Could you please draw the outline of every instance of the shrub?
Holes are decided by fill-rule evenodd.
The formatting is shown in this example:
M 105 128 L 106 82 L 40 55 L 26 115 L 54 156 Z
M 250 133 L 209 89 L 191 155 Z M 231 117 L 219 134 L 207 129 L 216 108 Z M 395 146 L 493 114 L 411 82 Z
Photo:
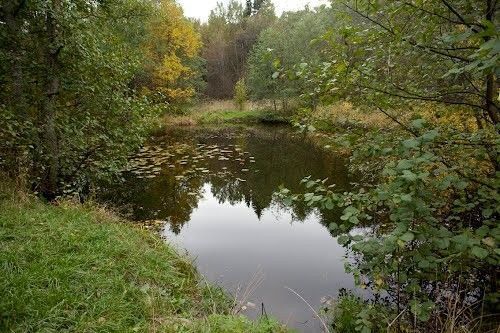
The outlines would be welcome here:
M 248 99 L 247 90 L 246 84 L 244 79 L 240 79 L 236 84 L 235 88 L 234 99 L 235 102 L 240 111 L 244 111 L 246 103 Z

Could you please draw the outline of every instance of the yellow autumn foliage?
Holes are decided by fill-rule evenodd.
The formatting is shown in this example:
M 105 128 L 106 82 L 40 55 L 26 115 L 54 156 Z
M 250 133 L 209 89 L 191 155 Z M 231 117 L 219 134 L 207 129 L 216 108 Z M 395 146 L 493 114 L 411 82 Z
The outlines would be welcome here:
M 391 110 L 391 114 L 405 124 L 410 124 L 413 119 L 420 118 L 424 119 L 429 123 L 452 127 L 462 131 L 473 132 L 478 130 L 477 123 L 472 110 L 455 106 L 452 107 L 428 102 L 423 103 L 415 103 L 411 109 L 399 109 Z M 399 125 L 381 112 L 376 109 L 364 109 L 355 108 L 350 102 L 340 102 L 327 106 L 319 106 L 312 116 L 312 120 L 319 124 L 323 123 L 340 124 L 359 124 L 368 128 L 383 128 L 398 127 Z
M 194 95 L 195 91 L 193 87 L 189 85 L 189 79 L 196 73 L 193 69 L 189 67 L 189 61 L 197 57 L 202 45 L 200 36 L 196 31 L 192 23 L 186 19 L 180 6 L 173 0 L 161 0 L 157 2 L 158 11 L 156 16 L 149 25 L 149 38 L 144 48 L 146 56 L 148 60 L 148 71 L 150 78 L 148 86 L 141 90 L 146 94 L 161 93 L 165 98 L 165 102 L 172 103 L 178 103 L 186 101 Z

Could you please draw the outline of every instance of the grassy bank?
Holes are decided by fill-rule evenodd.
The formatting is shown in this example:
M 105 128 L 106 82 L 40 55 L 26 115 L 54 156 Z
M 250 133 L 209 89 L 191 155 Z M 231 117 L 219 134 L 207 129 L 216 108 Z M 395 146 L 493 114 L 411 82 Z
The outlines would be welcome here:
M 287 124 L 291 121 L 282 111 L 274 111 L 273 106 L 266 102 L 248 102 L 243 110 L 239 110 L 236 106 L 233 101 L 227 101 L 210 101 L 198 104 L 188 108 L 178 115 L 167 115 L 164 120 L 164 123 L 173 126 L 187 126 L 215 124 L 235 124 L 278 123 Z
M 157 236 L 129 225 L 102 209 L 68 203 L 62 203 L 56 206 L 44 204 L 36 199 L 17 195 L 7 195 L 3 190 L 0 200 L 0 318 L 0 332 L 268 332 L 284 331 L 277 325 L 264 319 L 256 324 L 242 317 L 230 315 L 233 302 L 218 289 L 207 285 L 196 272 L 189 260 L 180 256 Z
M 244 110 L 239 110 L 232 100 L 214 100 L 202 102 L 174 114 L 170 113 L 164 116 L 162 124 L 169 126 L 229 125 L 240 124 L 250 125 L 255 124 L 279 124 L 290 125 L 307 124 L 315 128 L 315 134 L 322 134 L 364 133 L 368 130 L 390 129 L 395 127 L 395 123 L 385 115 L 378 111 L 366 112 L 353 108 L 349 103 L 337 103 L 331 106 L 320 106 L 313 112 L 302 109 L 292 101 L 287 104 L 288 110 L 283 110 L 280 103 L 277 107 L 270 101 L 257 101 L 247 102 Z M 398 113 L 398 117 L 403 116 Z

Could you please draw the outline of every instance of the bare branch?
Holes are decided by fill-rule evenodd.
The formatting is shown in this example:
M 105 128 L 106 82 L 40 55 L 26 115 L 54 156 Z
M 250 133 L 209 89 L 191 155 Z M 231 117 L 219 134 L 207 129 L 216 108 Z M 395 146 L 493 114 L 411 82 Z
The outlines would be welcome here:
M 455 101 L 447 101 L 439 98 L 439 96 L 435 97 L 436 96 L 429 97 L 425 96 L 413 95 L 414 96 L 409 95 L 405 95 L 392 92 L 375 87 L 358 84 L 359 87 L 376 91 L 390 96 L 397 97 L 410 100 L 420 100 L 424 101 L 437 102 L 450 105 L 463 105 L 481 109 L 482 110 L 486 110 L 483 106 L 467 102 Z
M 386 116 L 399 125 L 406 131 L 413 135 L 413 136 L 418 137 L 419 135 L 419 133 L 408 126 L 399 121 L 398 119 L 379 107 L 377 107 L 379 111 L 383 113 Z
M 460 20 L 461 23 L 465 25 L 472 29 L 473 29 L 474 32 L 478 33 L 479 31 L 472 26 L 473 24 L 466 21 L 460 13 L 448 3 L 449 2 L 445 0 L 441 0 L 446 7 Z M 484 28 L 484 26 L 479 26 L 482 28 Z
M 411 3 L 407 2 L 404 2 L 404 4 L 413 8 L 421 11 L 426 13 L 440 18 L 450 23 L 461 25 L 464 25 L 472 29 L 477 33 L 477 29 L 476 29 L 471 26 L 476 26 L 480 27 L 484 29 L 484 25 L 477 23 L 470 23 L 462 21 L 459 21 L 453 20 L 445 16 L 440 14 L 415 5 Z
M 401 37 L 401 41 L 402 40 L 415 47 L 432 53 L 440 55 L 447 58 L 459 60 L 463 62 L 469 63 L 471 60 L 465 57 L 448 53 L 438 47 L 433 46 L 429 45 L 424 45 L 416 43 L 416 42 L 404 37 Z M 372 18 L 368 15 L 362 13 L 358 10 L 352 7 L 345 3 L 342 4 L 352 11 L 388 32 L 392 35 L 396 36 L 397 35 L 395 31 L 378 21 Z

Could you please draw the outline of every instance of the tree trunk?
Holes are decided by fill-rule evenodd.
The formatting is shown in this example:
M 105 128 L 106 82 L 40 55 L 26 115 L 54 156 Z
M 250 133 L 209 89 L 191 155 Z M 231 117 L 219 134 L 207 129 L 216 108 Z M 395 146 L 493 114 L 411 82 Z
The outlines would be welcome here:
M 492 73 L 487 76 L 486 81 L 486 99 L 485 104 L 486 110 L 491 121 L 496 126 L 499 122 L 499 112 L 498 107 L 495 102 L 495 100 L 498 89 L 497 79 L 495 73 Z M 487 4 L 486 19 L 491 22 L 493 22 L 495 17 L 495 13 L 496 9 L 495 6 L 496 0 L 487 0 Z M 483 38 L 486 43 L 492 38 L 487 36 Z
M 10 76 L 12 79 L 12 86 L 7 103 L 20 117 L 24 117 L 26 114 L 26 110 L 24 90 L 24 75 L 21 61 L 22 57 L 22 42 L 19 37 L 23 20 L 19 17 L 22 10 L 26 4 L 26 0 L 15 0 L 13 1 L 8 1 L 4 6 L 4 17 L 7 35 L 7 43 L 6 47 L 8 51 L 8 60 L 10 63 Z
M 41 115 L 41 133 L 43 149 L 45 169 L 43 173 L 43 179 L 41 185 L 41 192 L 48 200 L 52 200 L 57 196 L 58 188 L 59 165 L 58 140 L 56 129 L 57 103 L 57 97 L 59 93 L 60 85 L 59 73 L 60 69 L 59 58 L 60 46 L 59 46 L 56 16 L 60 8 L 60 0 L 52 0 L 52 8 L 47 11 L 46 22 L 47 44 L 45 58 L 47 69 L 45 87 L 45 95 L 42 102 Z
M 496 78 L 494 72 L 488 75 L 486 82 L 486 109 L 491 122 L 496 126 L 499 122 L 499 111 L 497 106 L 495 102 L 496 94 L 498 90 L 498 86 Z
M 9 81 L 6 86 L 8 90 L 8 96 L 6 103 L 7 108 L 13 112 L 20 121 L 28 120 L 27 104 L 24 86 L 24 76 L 22 60 L 22 53 L 23 49 L 22 40 L 19 38 L 23 21 L 21 12 L 26 4 L 26 0 L 12 0 L 4 4 L 3 13 L 3 17 L 6 29 L 6 43 L 5 48 L 7 51 L 7 60 L 9 64 Z M 8 168 L 10 177 L 15 178 L 20 188 L 25 188 L 27 183 L 27 177 L 29 164 L 29 156 L 23 146 L 19 144 L 13 147 L 7 154 L 12 158 Z M 22 137 L 20 141 L 27 138 Z

